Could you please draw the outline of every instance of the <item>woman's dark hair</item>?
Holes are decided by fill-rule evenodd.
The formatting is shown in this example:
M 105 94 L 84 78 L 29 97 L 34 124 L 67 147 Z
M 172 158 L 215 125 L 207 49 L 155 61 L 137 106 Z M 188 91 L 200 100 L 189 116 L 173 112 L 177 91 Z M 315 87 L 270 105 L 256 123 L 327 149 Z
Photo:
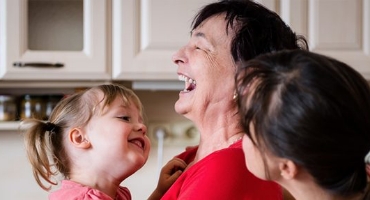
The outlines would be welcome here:
M 195 17 L 192 24 L 192 30 L 196 29 L 205 20 L 215 15 L 226 14 L 225 22 L 227 20 L 226 32 L 228 33 L 229 27 L 236 32 L 231 44 L 231 53 L 235 61 L 246 61 L 260 54 L 273 52 L 285 49 L 308 49 L 307 42 L 303 36 L 297 36 L 283 21 L 276 13 L 255 2 L 248 0 L 241 1 L 233 0 L 225 0 L 210 4 L 201 9 Z
M 367 176 L 365 168 L 364 158 L 370 149 L 370 90 L 368 82 L 356 71 L 344 63 L 325 56 L 301 50 L 293 50 L 260 56 L 246 63 L 239 71 L 236 76 L 236 82 L 238 89 L 238 103 L 241 120 L 244 130 L 258 148 L 265 149 L 280 157 L 287 158 L 306 169 L 313 177 L 319 186 L 336 195 L 347 197 L 364 191 L 367 185 Z M 251 124 L 254 124 L 255 141 L 251 135 Z

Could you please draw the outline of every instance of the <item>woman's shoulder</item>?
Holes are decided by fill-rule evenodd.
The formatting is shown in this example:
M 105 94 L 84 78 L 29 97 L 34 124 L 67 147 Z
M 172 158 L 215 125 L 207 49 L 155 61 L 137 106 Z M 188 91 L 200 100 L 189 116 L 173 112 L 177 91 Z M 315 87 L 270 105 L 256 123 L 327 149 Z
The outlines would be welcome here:
M 238 141 L 231 145 L 227 148 L 225 148 L 215 151 L 207 156 L 205 159 L 214 160 L 231 160 L 235 162 L 236 161 L 241 160 L 244 165 L 244 154 L 242 149 L 241 140 Z
M 243 160 L 243 165 L 244 163 L 244 155 L 242 149 L 241 140 L 226 148 L 222 149 L 213 152 L 203 159 L 199 161 L 200 163 L 205 162 L 209 163 L 210 162 L 219 162 L 219 160 L 226 160 L 224 161 L 231 160 L 235 160 L 233 159 L 239 160 L 239 159 Z M 185 151 L 175 157 L 182 159 L 187 163 L 191 163 L 194 159 L 198 150 L 198 146 L 193 146 L 191 147 L 187 147 Z M 236 164 L 238 163 L 237 161 Z
M 245 160 L 243 151 L 241 147 L 240 148 L 236 146 L 231 146 L 228 148 L 226 148 L 218 150 L 212 153 L 203 159 L 206 161 L 210 164 L 215 163 L 217 166 L 217 163 L 228 163 L 229 167 L 231 165 L 238 166 L 242 165 L 244 168 L 245 162 Z
M 198 148 L 198 146 L 189 146 L 191 147 L 186 147 L 186 150 L 180 154 L 176 156 L 174 156 L 183 160 L 187 163 L 189 163 L 193 161 L 196 155 Z

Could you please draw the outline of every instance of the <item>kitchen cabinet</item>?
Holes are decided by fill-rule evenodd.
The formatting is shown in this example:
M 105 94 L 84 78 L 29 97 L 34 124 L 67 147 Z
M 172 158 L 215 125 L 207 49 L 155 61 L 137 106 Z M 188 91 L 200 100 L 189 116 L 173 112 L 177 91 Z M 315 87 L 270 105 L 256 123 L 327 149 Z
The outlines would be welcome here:
M 335 58 L 348 64 L 361 73 L 366 79 L 370 80 L 370 0 L 257 0 L 261 3 L 280 14 L 284 21 L 291 26 L 293 30 L 302 35 L 306 36 L 311 51 L 323 54 Z
M 0 0 L 0 80 L 4 81 L 13 80 L 57 81 L 60 80 L 108 80 L 112 77 L 108 61 L 108 19 L 107 15 L 108 8 L 106 0 L 31 0 Z
M 214 2 L 213 0 L 125 0 L 113 0 L 112 13 L 112 21 L 113 34 L 112 43 L 113 47 L 112 52 L 112 77 L 116 80 L 177 80 L 176 72 L 177 68 L 171 59 L 172 55 L 189 40 L 192 19 L 200 8 L 207 3 Z
M 191 24 L 193 17 L 202 6 L 215 0 L 52 0 L 0 0 L 0 81 L 93 81 L 97 80 L 130 81 L 134 80 L 155 81 L 177 80 L 176 71 L 176 65 L 172 63 L 171 56 L 188 41 Z M 293 30 L 307 37 L 311 51 L 321 53 L 338 59 L 347 63 L 356 69 L 366 78 L 370 80 L 370 0 L 255 0 L 278 13 Z M 42 64 L 37 67 L 18 67 L 37 63 Z M 54 68 L 45 68 L 47 64 L 54 65 Z
M 191 20 L 200 7 L 214 0 L 193 0 L 189 1 L 177 0 L 143 0 L 139 1 L 131 0 L 125 1 L 113 0 L 113 25 L 112 78 L 118 80 L 176 80 L 176 67 L 170 59 L 174 52 L 188 41 Z M 370 80 L 370 0 L 255 0 L 270 9 L 278 13 L 293 30 L 307 38 L 311 51 L 323 54 L 337 59 L 347 63 L 361 73 L 366 78 Z

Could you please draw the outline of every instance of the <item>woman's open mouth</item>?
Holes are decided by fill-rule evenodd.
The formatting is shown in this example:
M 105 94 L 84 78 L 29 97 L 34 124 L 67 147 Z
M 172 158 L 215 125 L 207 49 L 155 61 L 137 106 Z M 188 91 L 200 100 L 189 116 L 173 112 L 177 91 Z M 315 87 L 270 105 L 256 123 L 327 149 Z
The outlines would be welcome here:
M 184 75 L 180 74 L 178 77 L 178 78 L 180 81 L 184 81 L 185 82 L 185 86 L 184 90 L 181 91 L 185 92 L 189 92 L 195 89 L 196 87 L 196 81 L 191 78 L 188 77 Z

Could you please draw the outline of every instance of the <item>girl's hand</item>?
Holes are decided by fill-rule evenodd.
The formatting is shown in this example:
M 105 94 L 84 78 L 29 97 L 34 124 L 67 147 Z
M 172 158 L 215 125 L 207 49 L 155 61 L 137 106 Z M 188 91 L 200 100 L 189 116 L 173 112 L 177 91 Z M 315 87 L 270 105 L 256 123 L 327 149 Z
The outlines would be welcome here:
M 163 196 L 172 185 L 182 173 L 187 166 L 187 164 L 182 160 L 178 158 L 173 158 L 161 169 L 160 176 L 158 182 L 157 187 L 148 199 L 150 200 L 154 200 L 159 199 Z

